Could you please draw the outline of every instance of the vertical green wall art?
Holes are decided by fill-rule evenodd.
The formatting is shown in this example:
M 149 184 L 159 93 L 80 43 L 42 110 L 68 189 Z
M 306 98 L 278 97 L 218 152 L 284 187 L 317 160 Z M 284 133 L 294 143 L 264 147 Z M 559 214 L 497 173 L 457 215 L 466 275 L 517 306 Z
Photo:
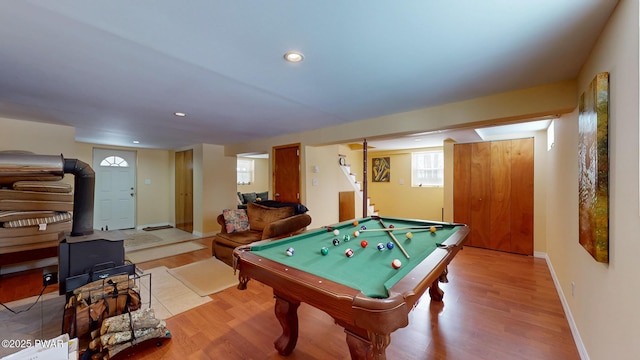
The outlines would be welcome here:
M 608 140 L 609 73 L 598 73 L 590 84 L 588 88 L 580 97 L 578 121 L 579 131 L 578 145 L 579 163 L 579 243 L 599 262 L 608 263 L 609 233 L 609 181 Z

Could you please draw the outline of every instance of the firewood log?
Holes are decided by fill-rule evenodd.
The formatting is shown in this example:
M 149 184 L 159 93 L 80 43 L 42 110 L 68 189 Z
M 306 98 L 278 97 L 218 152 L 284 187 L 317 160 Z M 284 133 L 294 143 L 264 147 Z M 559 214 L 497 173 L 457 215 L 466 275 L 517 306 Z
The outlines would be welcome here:
M 109 333 L 101 336 L 100 339 L 101 345 L 104 347 L 111 345 L 115 345 L 132 340 L 133 339 L 131 331 L 121 331 L 123 332 Z M 164 321 L 156 328 L 141 328 L 135 330 L 135 339 L 139 339 L 154 331 L 158 328 L 164 328 L 165 326 Z
M 134 345 L 132 342 L 126 342 L 116 345 L 108 346 L 106 350 L 107 351 L 105 359 L 110 359 L 120 352 Z M 167 330 L 165 327 L 160 327 L 155 329 L 151 332 L 141 337 L 136 339 L 136 343 L 138 343 L 155 338 L 158 338 L 166 336 Z
M 151 308 L 145 308 L 133 312 L 107 318 L 103 320 L 100 333 L 102 335 L 109 333 L 125 331 L 131 329 L 131 321 L 133 321 L 133 329 L 155 327 L 159 324 L 160 320 L 156 319 L 154 310 Z

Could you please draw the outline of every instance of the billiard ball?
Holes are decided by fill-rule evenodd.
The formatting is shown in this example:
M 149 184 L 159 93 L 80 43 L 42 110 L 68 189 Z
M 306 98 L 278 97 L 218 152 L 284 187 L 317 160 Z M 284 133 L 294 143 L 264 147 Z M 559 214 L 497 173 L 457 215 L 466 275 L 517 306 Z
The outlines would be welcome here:
M 328 254 L 329 250 L 327 247 L 322 247 L 321 250 L 321 254 L 325 256 Z
M 412 239 L 413 235 L 412 232 L 407 232 L 406 235 L 407 239 Z
M 294 249 L 290 247 L 286 249 L 286 255 L 289 256 L 293 256 L 294 254 Z
M 354 251 L 350 248 L 349 248 L 345 250 L 345 255 L 350 258 L 351 257 L 354 255 Z
M 386 248 L 384 244 L 382 243 L 378 243 L 377 245 L 377 249 L 380 251 L 384 251 Z
M 390 225 L 389 226 L 390 229 L 392 229 L 396 227 L 392 224 Z
M 364 226 L 361 226 L 360 230 L 366 230 L 367 228 L 367 227 L 363 225 Z
M 356 231 L 353 232 L 354 237 L 358 237 L 360 234 L 360 232 L 356 230 Z
M 336 238 L 334 238 L 332 242 L 334 246 L 338 246 L 340 243 L 340 241 Z
M 357 226 L 359 224 L 358 221 L 354 221 L 353 224 L 355 226 Z
M 394 244 L 392 242 L 388 242 L 386 245 L 386 247 L 390 250 L 394 248 Z
M 339 236 L 340 231 L 338 229 L 334 229 L 336 230 L 333 230 L 333 234 L 337 236 L 338 234 Z
M 366 248 L 368 246 L 368 242 L 366 240 L 362 240 L 360 243 L 361 247 Z
M 435 233 L 436 232 L 436 228 L 435 226 L 431 226 L 429 230 L 430 230 L 431 233 Z
M 350 241 L 351 238 L 350 235 L 346 234 L 343 236 L 343 239 L 345 242 Z
M 394 259 L 391 264 L 394 269 L 396 269 L 400 268 L 402 264 L 401 264 L 400 260 L 396 259 Z

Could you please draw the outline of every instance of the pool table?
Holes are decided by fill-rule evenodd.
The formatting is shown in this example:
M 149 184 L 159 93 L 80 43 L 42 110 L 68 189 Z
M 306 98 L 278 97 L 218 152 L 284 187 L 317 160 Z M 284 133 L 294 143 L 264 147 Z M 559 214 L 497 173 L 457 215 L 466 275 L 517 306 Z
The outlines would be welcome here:
M 298 335 L 297 307 L 304 302 L 329 314 L 345 330 L 348 345 L 352 359 L 386 359 L 385 352 L 392 332 L 408 325 L 408 315 L 428 288 L 432 301 L 442 301 L 443 293 L 437 283 L 446 281 L 447 266 L 461 248 L 469 231 L 467 225 L 439 222 L 374 216 L 340 223 L 279 240 L 265 240 L 234 249 L 234 268 L 239 271 L 239 289 L 245 289 L 250 278 L 273 288 L 275 299 L 275 312 L 284 332 L 275 342 L 275 347 L 281 355 L 289 355 L 295 347 Z M 401 263 L 399 269 L 391 265 L 396 258 Z M 368 243 L 365 247 L 360 243 L 364 240 Z M 347 257 L 348 248 L 353 254 Z

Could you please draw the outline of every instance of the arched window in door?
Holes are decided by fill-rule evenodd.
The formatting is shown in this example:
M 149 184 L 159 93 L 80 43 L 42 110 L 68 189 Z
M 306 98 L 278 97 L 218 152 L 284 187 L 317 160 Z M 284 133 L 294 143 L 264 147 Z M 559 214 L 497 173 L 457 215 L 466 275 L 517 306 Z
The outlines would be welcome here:
M 109 156 L 105 158 L 100 162 L 100 166 L 111 167 L 129 167 L 129 165 L 127 161 L 122 158 L 118 156 Z

